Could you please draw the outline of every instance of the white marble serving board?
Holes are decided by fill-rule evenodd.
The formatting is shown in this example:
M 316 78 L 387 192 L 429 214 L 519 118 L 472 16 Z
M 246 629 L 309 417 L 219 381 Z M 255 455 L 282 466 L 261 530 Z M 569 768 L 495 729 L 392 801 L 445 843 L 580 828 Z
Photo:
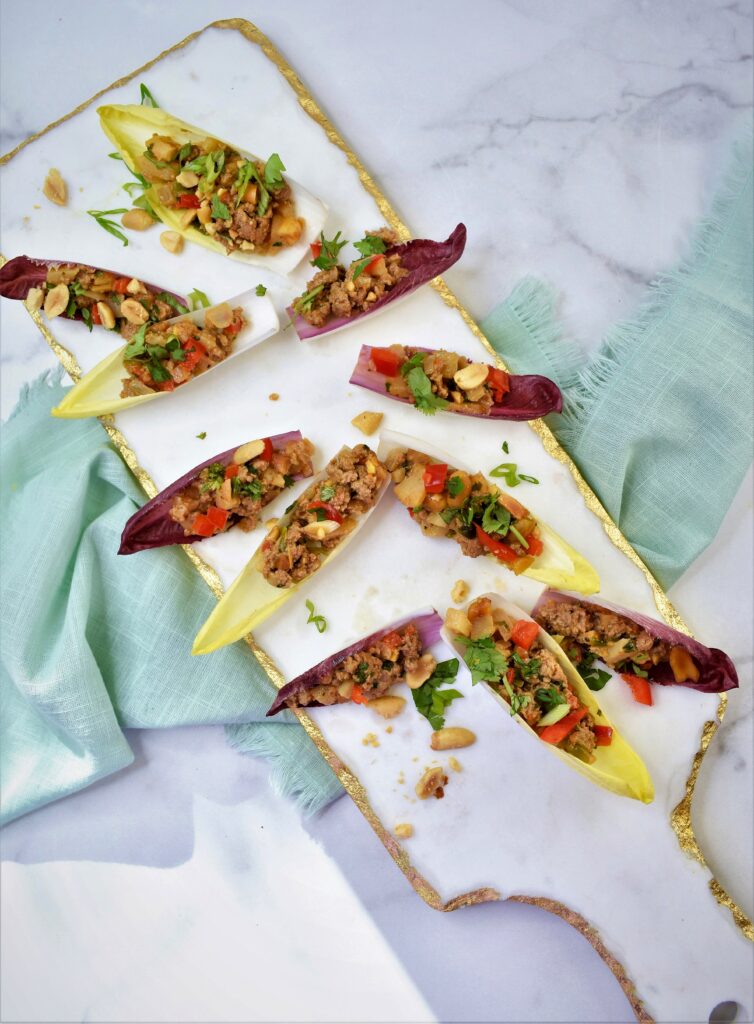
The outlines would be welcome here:
M 385 722 L 356 707 L 322 709 L 311 714 L 331 747 L 363 784 L 385 828 L 410 820 L 416 835 L 404 844 L 414 869 L 447 901 L 478 888 L 559 901 L 589 920 L 635 984 L 649 1014 L 660 1019 L 704 1019 L 721 999 L 751 1000 L 742 980 L 747 977 L 752 948 L 709 892 L 709 872 L 682 853 L 668 819 L 682 797 L 704 724 L 716 715 L 717 698 L 678 688 L 656 689 L 653 709 L 638 706 L 618 680 L 601 692 L 605 708 L 647 763 L 654 780 L 657 799 L 647 807 L 602 791 L 565 767 L 512 723 L 485 691 L 458 677 L 466 697 L 452 706 L 447 721 L 474 729 L 478 743 L 456 755 L 464 771 L 452 773 L 443 801 L 416 802 L 412 787 L 432 756 L 427 722 L 406 711 L 387 734 Z M 317 469 L 342 445 L 365 440 L 349 423 L 364 408 L 384 412 L 384 426 L 425 439 L 484 471 L 509 458 L 542 483 L 522 485 L 515 494 L 594 562 L 600 573 L 606 598 L 656 614 L 646 578 L 609 541 L 598 520 L 588 511 L 567 469 L 549 457 L 527 424 L 502 424 L 445 415 L 431 418 L 347 384 L 361 344 L 407 343 L 446 347 L 484 358 L 479 342 L 456 312 L 428 287 L 394 310 L 328 339 L 300 342 L 290 328 L 190 389 L 119 415 L 115 423 L 160 489 L 207 457 L 250 438 L 297 428 L 317 444 Z M 182 294 L 199 287 L 215 302 L 263 281 L 281 311 L 311 272 L 305 264 L 289 282 L 189 245 L 179 257 L 170 256 L 158 245 L 159 226 L 143 234 L 130 233 L 128 248 L 100 229 L 84 211 L 126 205 L 124 166 L 112 160 L 93 105 L 21 151 L 2 172 L 3 253 L 79 260 L 134 274 Z M 423 537 L 389 494 L 362 534 L 339 559 L 255 635 L 288 679 L 365 632 L 430 603 L 444 612 L 455 579 L 467 579 L 474 595 L 494 589 L 529 609 L 541 585 L 513 576 L 490 561 L 465 559 L 455 545 Z M 280 152 L 291 175 L 330 205 L 328 234 L 339 229 L 352 240 L 382 219 L 347 158 L 304 111 L 287 82 L 260 49 L 236 33 L 209 30 L 150 69 L 143 79 L 167 110 L 255 152 Z M 228 585 L 262 537 L 234 532 L 196 546 Z M 53 331 L 86 371 L 111 350 L 113 337 L 57 320 Z M 49 166 L 59 167 L 71 190 L 67 209 L 52 207 L 41 194 L 40 185 Z M 134 102 L 139 79 L 104 95 L 100 102 Z M 305 622 L 307 597 L 329 621 L 322 635 Z M 219 66 L 234 68 L 220 83 L 200 69 Z M 445 238 L 455 224 L 436 223 L 433 237 Z M 368 731 L 378 735 L 379 747 L 361 742 Z

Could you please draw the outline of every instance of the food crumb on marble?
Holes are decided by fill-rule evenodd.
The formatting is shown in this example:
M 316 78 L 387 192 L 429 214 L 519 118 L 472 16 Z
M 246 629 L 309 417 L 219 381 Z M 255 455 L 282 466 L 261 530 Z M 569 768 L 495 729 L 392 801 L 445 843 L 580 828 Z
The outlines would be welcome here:
M 459 772 L 463 771 L 463 767 L 461 763 L 453 756 L 451 756 L 448 763 L 451 770 L 455 772 Z
M 393 732 L 393 728 L 392 726 L 388 726 L 385 730 L 386 733 L 389 734 Z
M 42 190 L 45 196 L 53 203 L 60 206 L 67 206 L 67 186 L 60 173 L 57 168 L 51 168 L 45 179 Z
M 280 395 L 276 392 L 271 392 L 268 397 L 270 401 L 278 401 L 280 397 Z
M 362 740 L 362 744 L 366 746 L 379 747 L 379 740 L 376 734 L 369 732 L 364 736 Z
M 404 771 L 401 771 L 398 776 L 397 780 L 398 784 L 405 784 L 405 776 L 403 772 Z
M 395 827 L 394 832 L 397 837 L 402 839 L 411 838 L 414 833 L 414 828 L 410 823 L 406 822 L 402 823 L 398 823 Z
M 364 411 L 351 420 L 351 424 L 367 436 L 373 435 L 380 425 L 384 414 L 376 412 Z
M 451 598 L 454 603 L 460 603 L 465 600 L 469 593 L 469 584 L 464 580 L 457 580 L 451 592 Z

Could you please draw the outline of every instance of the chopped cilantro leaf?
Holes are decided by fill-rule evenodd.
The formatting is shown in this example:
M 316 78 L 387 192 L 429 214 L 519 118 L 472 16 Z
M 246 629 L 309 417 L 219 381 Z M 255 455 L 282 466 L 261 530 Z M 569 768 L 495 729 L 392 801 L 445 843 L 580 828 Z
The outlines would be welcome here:
M 330 502 L 335 495 L 335 487 L 330 484 L 325 484 L 320 490 L 320 499 L 325 502 Z
M 265 164 L 264 171 L 264 183 L 267 188 L 273 191 L 276 191 L 284 187 L 285 183 L 282 173 L 286 169 L 278 153 L 272 153 Z
M 340 240 L 341 233 L 339 230 L 331 240 L 326 239 L 323 232 L 320 233 L 319 243 L 321 247 L 319 255 L 311 261 L 312 265 L 322 270 L 326 270 L 331 269 L 338 264 L 340 250 L 348 243 L 347 239 Z
M 497 502 L 496 498 L 493 497 L 486 506 L 482 518 L 482 529 L 490 535 L 497 534 L 501 536 L 506 536 L 510 527 L 511 517 L 511 513 L 505 508 Z
M 369 667 L 367 662 L 360 662 L 358 666 L 355 674 L 357 679 L 359 683 L 364 683 L 369 675 Z
M 261 283 L 256 286 L 255 290 L 255 294 L 260 297 L 264 296 L 267 292 L 267 288 Z
M 422 368 L 414 367 L 408 374 L 406 378 L 407 383 L 414 397 L 417 409 L 427 415 L 434 415 L 437 411 L 447 408 L 449 403 L 445 400 L 438 397 L 433 393 L 431 382 Z
M 364 239 L 358 242 L 354 243 L 354 247 L 360 252 L 362 256 L 371 256 L 384 253 L 387 247 L 383 239 L 377 236 L 371 235 L 365 235 Z
M 216 219 L 225 220 L 230 219 L 230 214 L 226 205 L 219 199 L 217 194 L 213 192 L 211 202 L 211 209 L 212 217 Z
M 457 641 L 466 647 L 464 659 L 471 673 L 472 685 L 481 681 L 496 682 L 502 677 L 508 667 L 507 658 L 498 650 L 491 637 L 481 637 L 473 640 L 458 635 Z
M 165 292 L 161 292 L 155 295 L 155 299 L 163 302 L 170 306 L 181 314 L 187 314 L 190 309 L 169 293 Z
M 203 440 L 206 439 L 207 433 L 206 431 L 202 431 L 202 432 L 196 435 L 195 434 L 196 438 Z
M 219 489 L 223 484 L 225 477 L 225 467 L 222 463 L 216 462 L 207 467 L 202 471 L 201 476 L 202 482 L 200 486 L 200 492 L 205 493 Z
M 427 719 L 434 730 L 443 728 L 445 721 L 443 714 L 444 710 L 454 700 L 464 695 L 455 689 L 439 689 L 443 684 L 455 680 L 459 666 L 459 660 L 455 658 L 437 664 L 432 676 L 418 688 L 411 691 L 416 708 Z
M 536 689 L 534 695 L 535 700 L 540 707 L 546 712 L 559 705 L 567 703 L 565 699 L 555 687 L 542 687 Z

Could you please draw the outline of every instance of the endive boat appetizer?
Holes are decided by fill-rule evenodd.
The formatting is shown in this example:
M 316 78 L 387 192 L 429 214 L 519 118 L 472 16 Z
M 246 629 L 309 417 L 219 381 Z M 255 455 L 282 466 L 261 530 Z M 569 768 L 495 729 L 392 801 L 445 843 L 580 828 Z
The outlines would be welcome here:
M 151 322 L 146 308 L 141 307 L 142 325 L 135 328 L 129 343 L 104 359 L 79 381 L 52 412 L 55 417 L 80 418 L 118 412 L 143 402 L 166 396 L 177 388 L 185 386 L 223 362 L 235 357 L 259 344 L 278 331 L 279 323 L 273 304 L 267 296 L 259 296 L 253 289 L 225 302 L 159 323 Z
M 264 160 L 156 108 L 137 105 L 99 107 L 101 126 L 130 169 L 152 184 L 145 195 L 160 220 L 189 240 L 218 252 L 287 274 L 299 263 L 325 224 L 326 206 L 284 174 L 285 166 L 276 152 Z
M 134 277 L 80 263 L 38 259 L 20 255 L 10 260 L 0 268 L 0 296 L 23 300 L 31 311 L 43 309 L 49 320 L 59 316 L 83 322 L 91 330 L 96 325 L 115 331 L 128 340 L 144 322 L 144 313 L 149 323 L 157 323 L 190 311 L 184 298 Z
M 576 595 L 548 589 L 541 595 L 532 613 L 536 621 L 556 638 L 592 690 L 601 689 L 610 678 L 610 674 L 594 667 L 597 658 L 628 683 L 637 702 L 649 705 L 653 703 L 652 684 L 681 686 L 708 693 L 720 693 L 739 686 L 736 670 L 728 655 L 718 649 L 708 647 L 665 624 L 635 611 L 603 601 L 586 600 Z
M 395 344 L 387 348 L 363 346 L 349 382 L 397 401 L 413 405 L 421 412 L 430 415 L 442 411 L 483 418 L 523 421 L 532 420 L 562 409 L 562 395 L 557 385 L 547 377 L 536 375 L 512 375 L 490 364 L 472 361 L 462 355 L 447 351 Z
M 267 713 L 269 718 L 285 708 L 327 706 L 352 702 L 372 708 L 387 717 L 392 717 L 401 711 L 406 702 L 402 697 L 392 696 L 388 705 L 384 699 L 393 685 L 404 682 L 414 690 L 425 683 L 436 667 L 436 659 L 427 650 L 440 639 L 442 621 L 437 613 L 433 610 L 404 618 L 359 640 L 304 672 L 281 689 Z
M 650 803 L 655 795 L 651 778 L 643 762 L 609 721 L 590 690 L 558 644 L 528 614 L 495 594 L 488 594 L 470 603 L 466 610 L 448 609 L 445 620 L 445 630 L 449 641 L 463 657 L 475 683 L 482 681 L 520 724 L 535 735 L 569 765 L 594 782 L 615 793 Z
M 354 245 L 359 255 L 348 267 L 341 263 L 339 253 L 348 240 L 340 240 L 340 232 L 330 241 L 322 235 L 312 246 L 312 265 L 320 269 L 308 283 L 305 292 L 294 301 L 288 311 L 297 334 L 302 341 L 334 332 L 379 311 L 445 272 L 462 256 L 466 241 L 466 227 L 460 223 L 443 243 L 421 238 L 398 244 L 396 233 L 387 228 L 368 233 Z
M 193 646 L 193 654 L 207 653 L 243 637 L 285 603 L 302 584 L 339 554 L 365 523 L 385 491 L 389 477 L 377 456 L 366 445 L 360 444 L 353 448 L 343 447 L 272 528 L 259 548 L 226 593 L 199 632 Z
M 129 519 L 123 531 L 119 555 L 169 545 L 197 542 L 226 531 L 237 525 L 242 531 L 251 531 L 258 525 L 263 509 L 297 480 L 312 475 L 313 444 L 297 431 L 252 440 L 207 459 L 151 499 Z
M 450 459 L 430 446 L 407 436 L 385 431 L 381 435 L 379 454 L 392 477 L 395 497 L 406 507 L 411 517 L 427 536 L 454 539 L 468 557 L 488 556 L 512 571 L 550 585 L 567 587 L 585 594 L 599 591 L 599 576 L 589 562 L 518 501 L 486 480 L 485 476 L 452 465 Z

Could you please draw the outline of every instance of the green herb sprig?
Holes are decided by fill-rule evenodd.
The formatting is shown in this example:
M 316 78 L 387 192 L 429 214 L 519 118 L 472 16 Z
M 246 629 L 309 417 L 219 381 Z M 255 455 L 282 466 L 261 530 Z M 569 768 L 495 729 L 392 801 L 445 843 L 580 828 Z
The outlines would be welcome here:
M 93 217 L 99 226 L 122 241 L 124 246 L 128 246 L 128 240 L 126 236 L 120 229 L 114 221 L 108 219 L 110 216 L 122 214 L 128 212 L 126 208 L 118 208 L 109 210 L 86 210 L 87 214 Z
M 140 101 L 141 105 L 157 108 L 159 106 L 151 92 L 145 84 L 141 83 L 140 86 Z
M 480 637 L 473 640 L 459 635 L 455 639 L 466 648 L 464 659 L 470 671 L 473 685 L 481 681 L 498 682 L 508 669 L 508 660 L 498 649 L 494 643 L 492 637 Z
M 455 658 L 437 664 L 433 673 L 428 680 L 419 687 L 411 691 L 416 709 L 427 719 L 434 730 L 442 729 L 445 723 L 444 711 L 455 699 L 464 697 L 462 693 L 455 689 L 439 689 L 445 684 L 455 681 L 459 667 L 459 660 Z
M 306 607 L 309 612 L 309 616 L 306 624 L 313 623 L 320 634 L 325 632 L 327 628 L 327 623 L 326 618 L 322 615 L 315 613 L 315 608 L 311 600 L 305 600 Z
M 322 270 L 328 270 L 333 268 L 338 265 L 340 250 L 348 243 L 347 239 L 341 239 L 341 233 L 339 230 L 332 239 L 326 239 L 323 232 L 320 233 L 319 241 L 321 246 L 320 254 L 314 259 L 310 261 L 312 265 Z

